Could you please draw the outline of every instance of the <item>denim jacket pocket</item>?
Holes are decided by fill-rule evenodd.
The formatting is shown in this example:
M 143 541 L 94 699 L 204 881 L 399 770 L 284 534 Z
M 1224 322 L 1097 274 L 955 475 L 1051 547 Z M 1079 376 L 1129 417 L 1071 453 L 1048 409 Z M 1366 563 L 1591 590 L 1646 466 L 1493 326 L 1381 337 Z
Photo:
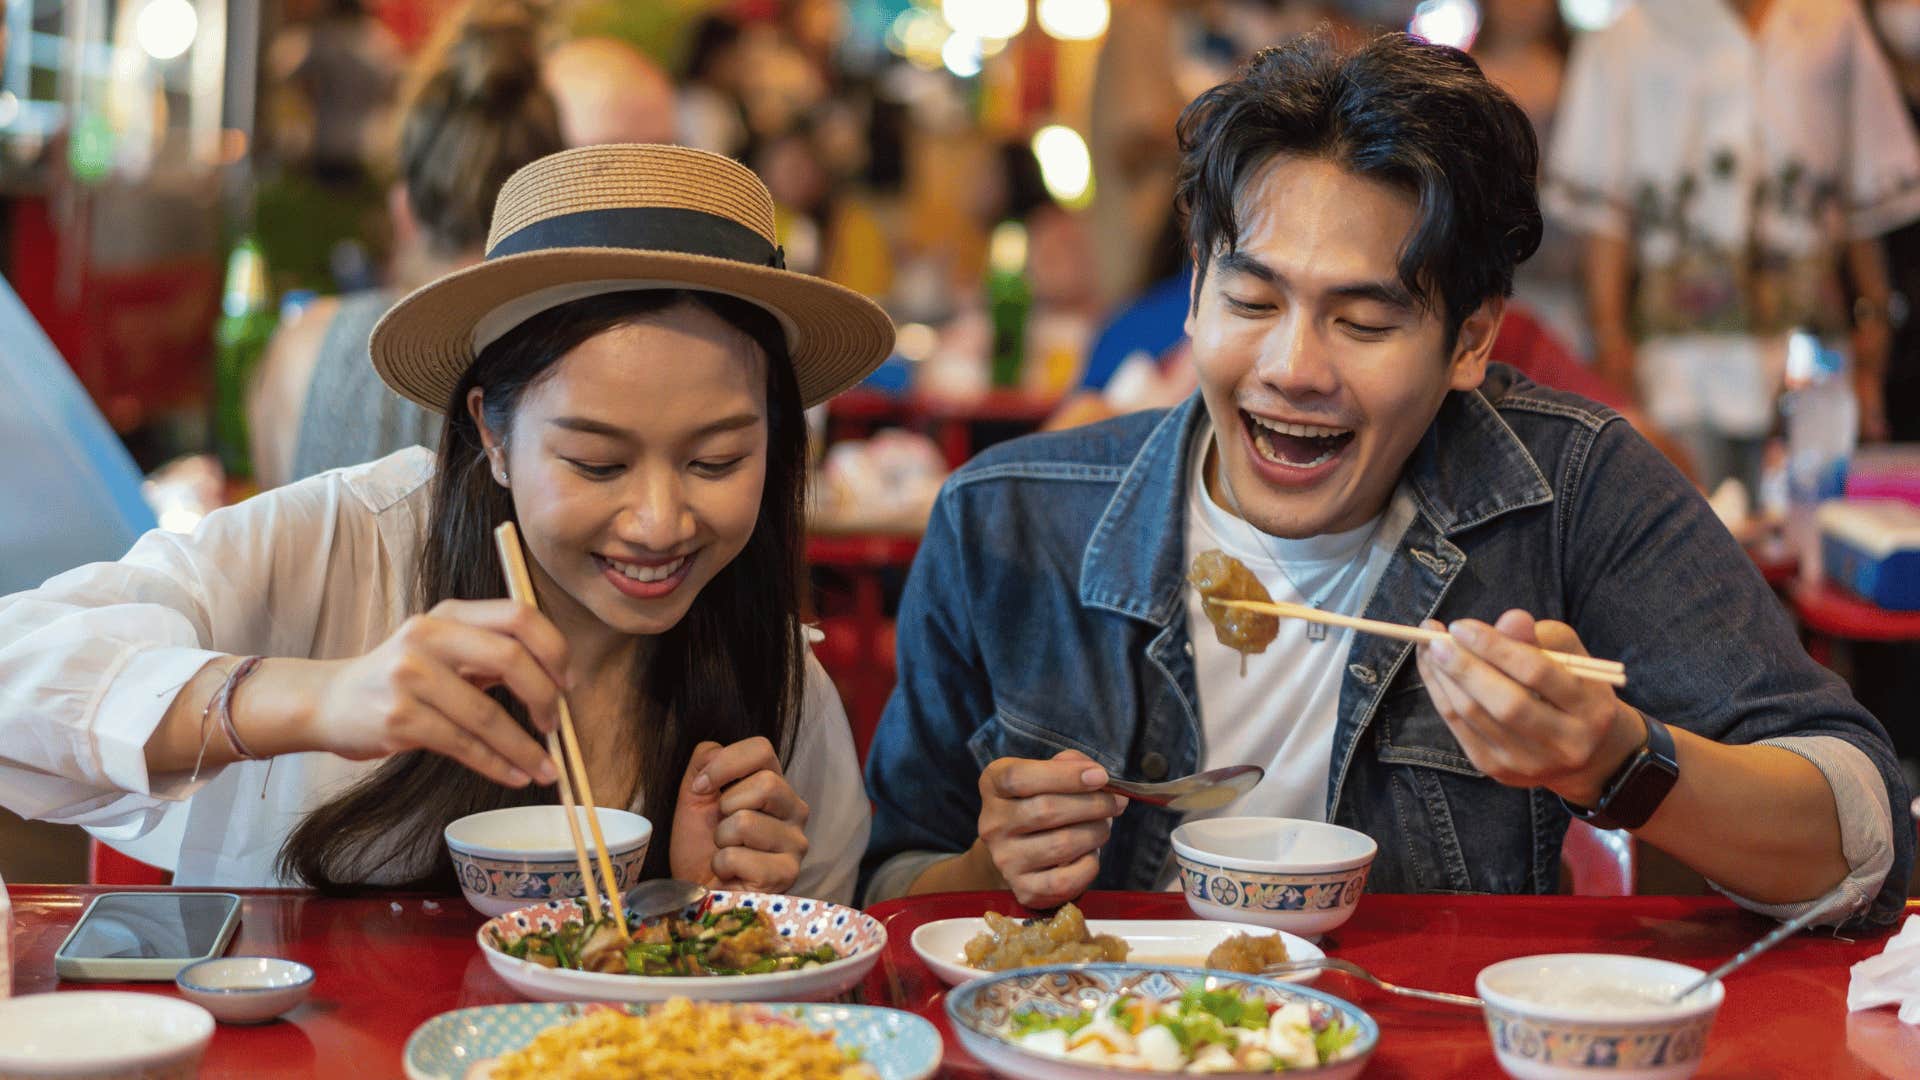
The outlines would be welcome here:
M 1386 764 L 1424 766 L 1478 779 L 1486 777 L 1467 757 L 1431 699 L 1423 683 L 1416 680 L 1411 685 L 1392 690 L 1382 701 L 1375 723 L 1378 734 L 1378 759 Z
M 1114 775 L 1121 775 L 1122 759 L 1106 749 L 1088 744 L 1061 733 L 1059 726 L 1033 720 L 1016 714 L 1002 704 L 990 720 L 979 727 L 969 739 L 968 746 L 979 769 L 984 770 L 992 761 L 1006 757 L 1047 761 L 1063 750 L 1074 750 L 1086 755 Z
M 1407 880 L 1399 884 L 1410 892 L 1478 892 L 1452 809 L 1465 793 L 1458 788 L 1487 782 L 1484 775 L 1465 755 L 1420 682 L 1387 694 L 1375 718 L 1376 754 L 1383 766 L 1395 821 L 1391 832 L 1406 846 L 1399 861 Z

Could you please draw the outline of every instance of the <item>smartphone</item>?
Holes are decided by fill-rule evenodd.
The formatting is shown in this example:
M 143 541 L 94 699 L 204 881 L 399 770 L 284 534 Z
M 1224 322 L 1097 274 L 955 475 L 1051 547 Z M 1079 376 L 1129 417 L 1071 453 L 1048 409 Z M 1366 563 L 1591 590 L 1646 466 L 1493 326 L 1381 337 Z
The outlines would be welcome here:
M 55 954 L 55 969 L 62 979 L 105 981 L 171 981 L 183 967 L 223 954 L 239 922 L 241 900 L 237 894 L 217 892 L 113 892 L 95 896 Z

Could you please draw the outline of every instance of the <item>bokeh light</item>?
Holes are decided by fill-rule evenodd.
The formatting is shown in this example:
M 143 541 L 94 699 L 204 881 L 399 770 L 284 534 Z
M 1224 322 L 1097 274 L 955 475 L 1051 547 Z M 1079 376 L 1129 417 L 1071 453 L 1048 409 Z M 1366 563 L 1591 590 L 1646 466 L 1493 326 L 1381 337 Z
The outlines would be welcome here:
M 979 39 L 996 38 L 1013 38 L 1025 28 L 1028 18 L 1028 0 L 943 0 L 941 12 L 946 22 L 955 32 Z
M 1464 49 L 1470 48 L 1479 30 L 1481 19 L 1478 4 L 1471 0 L 1424 0 L 1418 6 L 1408 26 L 1408 33 L 1433 43 Z
M 156 60 L 167 61 L 183 55 L 192 45 L 198 29 L 196 12 L 189 0 L 147 0 L 135 18 L 135 38 L 143 51 Z
M 1041 29 L 1056 39 L 1067 40 L 1090 40 L 1098 38 L 1106 32 L 1110 16 L 1109 0 L 1038 0 L 1036 15 Z
M 1091 194 L 1092 166 L 1089 149 L 1081 135 L 1071 127 L 1056 124 L 1040 128 L 1033 137 L 1031 147 L 1040 166 L 1044 185 L 1054 199 L 1067 206 L 1082 206 Z

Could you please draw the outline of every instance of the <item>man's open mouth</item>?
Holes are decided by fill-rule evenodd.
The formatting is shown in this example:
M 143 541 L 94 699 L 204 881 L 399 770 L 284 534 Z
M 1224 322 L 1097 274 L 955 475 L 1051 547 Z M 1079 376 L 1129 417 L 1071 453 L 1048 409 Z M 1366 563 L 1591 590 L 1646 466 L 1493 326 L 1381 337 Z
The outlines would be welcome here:
M 1282 422 L 1263 418 L 1242 410 L 1241 415 L 1258 453 L 1271 463 L 1299 469 L 1308 469 L 1325 463 L 1340 453 L 1353 439 L 1355 433 L 1351 429 L 1328 426 Z

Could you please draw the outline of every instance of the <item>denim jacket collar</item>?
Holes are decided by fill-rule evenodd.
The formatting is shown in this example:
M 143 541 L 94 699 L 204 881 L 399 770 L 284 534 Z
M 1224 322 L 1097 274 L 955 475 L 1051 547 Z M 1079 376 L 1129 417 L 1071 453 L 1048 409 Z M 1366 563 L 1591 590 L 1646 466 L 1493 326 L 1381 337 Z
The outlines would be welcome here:
M 1211 421 L 1198 392 L 1164 416 L 1140 448 L 1093 531 L 1082 559 L 1080 602 L 1166 627 L 1183 612 L 1185 509 L 1188 463 L 1186 454 L 1198 425 Z M 1553 502 L 1553 493 L 1541 469 L 1518 436 L 1478 390 L 1450 393 L 1417 447 L 1405 474 L 1421 514 L 1441 535 L 1452 536 L 1511 511 Z

